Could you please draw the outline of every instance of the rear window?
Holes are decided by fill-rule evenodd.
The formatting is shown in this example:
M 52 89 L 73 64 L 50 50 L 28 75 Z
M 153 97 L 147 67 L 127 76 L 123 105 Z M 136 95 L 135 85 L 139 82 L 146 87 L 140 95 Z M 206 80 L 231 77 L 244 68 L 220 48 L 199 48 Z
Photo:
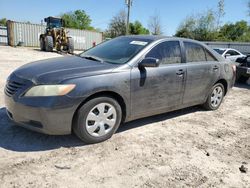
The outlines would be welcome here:
M 206 56 L 203 46 L 200 45 L 195 43 L 189 42 L 184 42 L 185 47 L 186 51 L 186 61 L 189 62 L 201 62 L 206 61 Z
M 205 50 L 206 58 L 207 61 L 218 61 L 207 49 L 203 49 Z

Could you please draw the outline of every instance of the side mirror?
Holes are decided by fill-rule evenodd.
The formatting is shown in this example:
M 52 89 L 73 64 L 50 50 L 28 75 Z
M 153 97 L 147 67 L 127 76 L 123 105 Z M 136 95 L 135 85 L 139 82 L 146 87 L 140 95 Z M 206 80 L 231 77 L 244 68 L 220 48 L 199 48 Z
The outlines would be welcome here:
M 160 63 L 159 59 L 148 57 L 146 58 L 145 58 L 140 62 L 138 66 L 139 68 L 140 70 L 140 68 L 151 67 L 158 67 Z
M 225 58 L 230 57 L 232 55 L 228 54 L 225 54 Z

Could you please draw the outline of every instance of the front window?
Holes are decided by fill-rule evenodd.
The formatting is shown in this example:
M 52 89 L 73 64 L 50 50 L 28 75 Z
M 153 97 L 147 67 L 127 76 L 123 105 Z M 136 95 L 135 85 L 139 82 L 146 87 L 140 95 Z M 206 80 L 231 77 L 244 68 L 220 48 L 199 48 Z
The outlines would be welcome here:
M 127 62 L 132 58 L 150 43 L 153 41 L 149 39 L 144 39 L 133 37 L 119 37 L 105 42 L 80 54 L 81 57 L 92 56 L 101 59 L 106 62 L 108 63 L 117 64 L 123 64 Z
M 158 59 L 159 59 L 161 64 L 170 64 L 181 63 L 181 52 L 180 45 L 178 41 L 166 41 L 168 42 L 163 42 L 159 44 L 150 51 L 146 56 L 147 57 L 152 57 Z

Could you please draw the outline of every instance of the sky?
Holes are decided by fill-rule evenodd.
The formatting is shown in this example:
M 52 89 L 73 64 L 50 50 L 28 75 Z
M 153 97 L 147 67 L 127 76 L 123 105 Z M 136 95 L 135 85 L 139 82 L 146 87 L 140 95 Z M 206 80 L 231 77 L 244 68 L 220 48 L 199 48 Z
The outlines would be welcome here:
M 50 16 L 58 16 L 63 13 L 80 9 L 85 10 L 92 20 L 92 26 L 104 30 L 106 29 L 112 17 L 122 10 L 126 10 L 125 0 L 0 0 L 0 18 L 6 17 L 8 19 L 18 21 L 29 21 L 33 23 L 40 23 L 43 18 Z M 148 24 L 149 17 L 157 14 L 160 16 L 164 35 L 173 35 L 180 24 L 187 16 L 203 12 L 209 9 L 217 9 L 218 0 L 133 0 L 130 20 L 133 21 L 138 20 L 147 28 Z M 248 0 L 225 0 L 225 10 L 226 14 L 222 20 L 223 23 L 233 22 L 241 20 L 248 20 L 250 19 L 247 15 L 247 4 Z

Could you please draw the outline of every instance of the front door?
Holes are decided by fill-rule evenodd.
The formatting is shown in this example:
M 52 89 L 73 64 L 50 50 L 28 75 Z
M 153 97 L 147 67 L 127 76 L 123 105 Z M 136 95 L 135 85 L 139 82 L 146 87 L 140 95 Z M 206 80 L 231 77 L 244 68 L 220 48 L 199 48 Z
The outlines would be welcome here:
M 131 114 L 133 118 L 137 118 L 153 114 L 158 114 L 168 110 L 173 109 L 177 106 L 181 104 L 184 88 L 184 82 L 186 74 L 186 68 L 184 63 L 182 63 L 181 50 L 179 41 L 166 41 L 157 45 L 148 52 L 144 57 L 149 57 L 156 58 L 160 60 L 160 66 L 151 68 L 148 67 L 143 70 L 141 70 L 136 66 L 132 69 L 131 74 Z

